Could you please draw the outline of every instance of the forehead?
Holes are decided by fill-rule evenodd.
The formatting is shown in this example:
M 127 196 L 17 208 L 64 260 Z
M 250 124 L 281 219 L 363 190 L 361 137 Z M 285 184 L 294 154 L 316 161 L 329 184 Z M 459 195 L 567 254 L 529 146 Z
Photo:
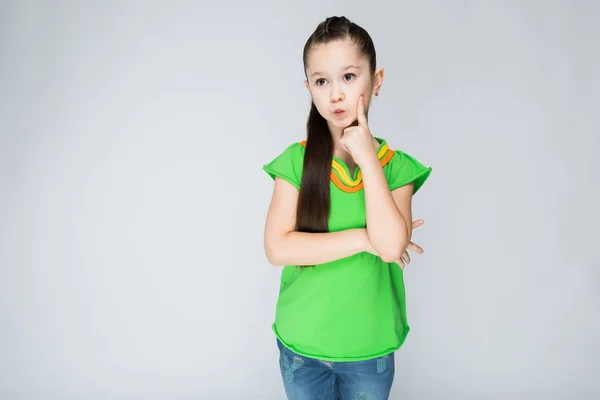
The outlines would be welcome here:
M 357 46 L 346 40 L 347 41 L 334 41 L 327 43 L 318 44 L 311 47 L 308 55 L 307 64 L 307 71 L 309 74 L 316 71 L 325 73 L 329 72 L 334 73 L 338 72 L 342 67 L 349 65 L 354 65 L 361 66 L 366 65 L 367 61 L 360 53 Z

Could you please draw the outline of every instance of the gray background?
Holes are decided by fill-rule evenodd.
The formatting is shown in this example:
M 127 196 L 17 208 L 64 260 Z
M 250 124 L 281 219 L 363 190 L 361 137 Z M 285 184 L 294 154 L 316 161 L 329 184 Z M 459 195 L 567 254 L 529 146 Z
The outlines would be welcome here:
M 426 219 L 412 238 L 426 249 L 406 269 L 409 320 L 412 330 L 397 356 L 392 399 L 583 399 L 600 397 L 599 256 L 597 251 L 599 147 L 599 1 L 517 1 L 277 2 L 162 3 L 136 2 L 14 1 L 0 2 L 0 399 L 283 399 L 275 338 L 271 330 L 281 268 L 268 265 L 263 250 L 263 227 L 273 183 L 260 168 L 292 142 L 304 139 L 309 102 L 301 64 L 302 46 L 317 24 L 330 15 L 344 15 L 370 31 L 386 74 L 380 96 L 372 100 L 370 130 L 434 169 L 414 201 L 414 217 Z

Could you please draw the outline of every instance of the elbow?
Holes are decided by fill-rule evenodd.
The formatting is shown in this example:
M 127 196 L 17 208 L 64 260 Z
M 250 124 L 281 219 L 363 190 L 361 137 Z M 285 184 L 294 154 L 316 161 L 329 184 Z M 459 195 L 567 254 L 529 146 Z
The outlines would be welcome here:
M 268 261 L 272 266 L 282 266 L 283 264 L 278 251 L 277 250 L 277 246 L 267 243 L 265 243 L 265 254 Z
M 388 263 L 392 262 L 397 261 L 400 259 L 402 253 L 400 247 L 396 245 L 392 246 L 391 245 L 386 248 L 377 250 L 377 252 L 383 261 Z
M 383 261 L 388 263 L 395 262 L 399 261 L 401 259 L 402 255 L 408 246 L 409 241 L 407 240 L 405 241 L 401 241 L 389 245 L 387 249 L 383 249 L 379 252 L 380 256 Z
M 375 238 L 370 239 L 374 248 L 382 261 L 389 263 L 399 261 L 408 246 L 410 242 L 411 232 L 403 223 L 395 226 L 387 231 L 379 232 L 373 232 L 377 234 L 377 239 Z
M 270 264 L 274 266 L 285 266 L 289 264 L 290 260 L 290 256 L 286 252 L 285 240 L 287 233 L 282 235 L 265 237 L 264 245 L 265 253 L 267 259 Z
M 279 264 L 278 259 L 273 249 L 269 248 L 265 248 L 265 254 L 268 262 L 273 266 L 278 266 Z
M 381 254 L 381 258 L 384 262 L 389 263 L 394 262 L 400 260 L 401 256 L 402 253 L 394 251 L 390 252 Z

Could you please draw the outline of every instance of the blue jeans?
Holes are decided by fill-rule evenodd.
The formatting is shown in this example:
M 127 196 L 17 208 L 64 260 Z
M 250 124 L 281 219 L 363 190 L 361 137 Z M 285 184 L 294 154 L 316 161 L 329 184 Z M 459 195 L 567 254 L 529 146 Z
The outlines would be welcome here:
M 362 361 L 348 362 L 333 362 L 310 358 L 298 354 L 285 347 L 277 337 L 277 344 L 280 351 L 279 363 L 286 394 L 289 400 L 388 400 L 395 373 L 395 353 L 391 353 L 384 356 Z

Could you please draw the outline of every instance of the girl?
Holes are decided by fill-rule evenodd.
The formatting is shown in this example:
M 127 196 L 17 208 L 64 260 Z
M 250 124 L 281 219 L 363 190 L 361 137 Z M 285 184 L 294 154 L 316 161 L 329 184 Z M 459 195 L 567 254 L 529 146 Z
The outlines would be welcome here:
M 280 353 L 280 366 L 286 393 L 289 399 L 380 399 L 388 399 L 395 372 L 394 353 L 403 343 L 408 332 L 403 277 L 404 262 L 411 262 L 405 249 L 422 250 L 411 241 L 412 229 L 420 224 L 412 224 L 411 199 L 432 171 L 405 152 L 390 149 L 385 139 L 371 135 L 367 118 L 372 93 L 378 96 L 383 80 L 383 68 L 376 68 L 376 54 L 371 38 L 364 29 L 343 17 L 331 17 L 320 23 L 305 45 L 303 55 L 306 87 L 313 98 L 307 124 L 307 139 L 292 144 L 263 168 L 276 182 L 266 220 L 264 242 L 266 255 L 271 265 L 284 265 L 273 328 Z

